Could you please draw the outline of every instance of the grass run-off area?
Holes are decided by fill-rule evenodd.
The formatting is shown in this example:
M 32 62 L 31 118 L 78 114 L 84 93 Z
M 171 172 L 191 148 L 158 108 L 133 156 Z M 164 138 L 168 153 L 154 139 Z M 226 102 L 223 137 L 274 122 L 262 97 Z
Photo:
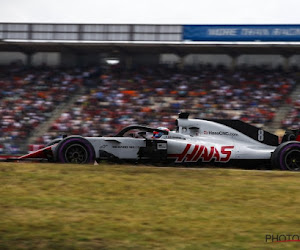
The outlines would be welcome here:
M 96 166 L 31 163 L 0 163 L 0 249 L 300 249 L 300 242 L 266 242 L 266 235 L 300 235 L 300 173 L 277 171 L 249 171 L 212 168 L 208 169 L 193 169 L 101 164 Z

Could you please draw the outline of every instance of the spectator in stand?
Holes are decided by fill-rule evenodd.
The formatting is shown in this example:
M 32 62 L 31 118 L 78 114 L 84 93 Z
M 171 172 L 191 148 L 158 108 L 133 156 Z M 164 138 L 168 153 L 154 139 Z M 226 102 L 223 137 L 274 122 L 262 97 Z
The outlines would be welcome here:
M 25 68 L 12 66 L 10 67 L 0 67 L 0 74 L 0 133 L 2 140 L 2 145 L 7 145 L 3 151 L 10 151 L 6 149 L 18 150 L 14 145 L 22 144 L 32 133 L 37 126 L 50 118 L 57 105 L 66 102 L 72 94 L 76 92 L 82 84 L 82 72 L 74 70 L 63 70 L 47 68 Z
M 260 126 L 264 126 L 272 121 L 277 109 L 286 99 L 296 84 L 296 71 L 286 72 L 264 68 L 242 67 L 237 69 L 233 72 L 223 67 L 200 66 L 198 70 L 188 69 L 180 71 L 161 66 L 156 68 L 140 68 L 130 71 L 114 68 L 108 73 L 102 74 L 98 67 L 94 67 L 87 69 L 64 69 L 38 68 L 4 67 L 0 68 L 0 131 L 2 151 L 12 146 L 24 142 L 40 124 L 48 120 L 57 106 L 67 101 L 81 87 L 85 86 L 87 92 L 83 95 L 51 125 L 50 130 L 36 142 L 44 144 L 61 134 L 79 134 L 85 136 L 112 135 L 122 128 L 132 124 L 143 124 L 154 127 L 168 127 L 174 130 L 174 121 L 181 110 L 189 111 L 193 117 L 205 118 L 238 119 Z M 296 104 L 292 116 L 287 118 L 285 123 L 294 124 L 299 122 L 299 111 Z
M 296 85 L 294 72 L 287 73 L 278 71 L 259 68 L 241 68 L 233 72 L 221 67 L 216 69 L 204 66 L 199 70 L 195 71 L 187 70 L 179 73 L 171 70 L 161 68 L 154 70 L 148 68 L 130 72 L 120 71 L 100 76 L 100 83 L 95 88 L 91 88 L 88 94 L 84 96 L 73 105 L 70 110 L 55 121 L 46 137 L 47 141 L 61 133 L 78 134 L 85 136 L 112 135 L 122 128 L 131 124 L 143 124 L 155 127 L 163 126 L 173 128 L 174 120 L 182 109 L 188 111 L 194 116 L 201 118 L 212 118 L 239 119 L 262 127 L 272 121 L 277 109 Z M 44 142 L 43 137 L 39 141 Z
M 293 104 L 292 102 L 292 106 L 291 110 L 288 111 L 287 115 L 282 122 L 282 127 L 285 129 L 299 129 L 300 127 L 300 97 L 299 95 L 297 99 Z

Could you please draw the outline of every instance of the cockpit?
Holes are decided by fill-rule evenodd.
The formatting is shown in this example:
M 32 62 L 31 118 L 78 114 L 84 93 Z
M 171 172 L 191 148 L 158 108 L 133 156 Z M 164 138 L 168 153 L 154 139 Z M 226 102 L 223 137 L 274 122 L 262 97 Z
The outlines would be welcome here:
M 132 125 L 134 126 L 130 126 L 126 127 L 119 132 L 115 137 L 127 137 L 144 138 L 149 139 L 148 136 L 155 138 L 161 137 L 163 135 L 168 135 L 169 133 L 169 131 L 164 128 L 154 128 L 138 125 Z

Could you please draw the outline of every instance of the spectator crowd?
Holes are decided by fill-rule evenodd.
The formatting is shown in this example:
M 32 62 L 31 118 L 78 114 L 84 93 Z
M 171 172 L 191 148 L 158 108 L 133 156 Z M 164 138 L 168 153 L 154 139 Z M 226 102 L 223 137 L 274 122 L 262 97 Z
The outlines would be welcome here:
M 40 124 L 46 121 L 51 115 L 53 110 L 60 104 L 66 102 L 71 95 L 76 92 L 82 82 L 77 71 L 61 71 L 48 68 L 28 69 L 20 67 L 2 67 L 0 71 L 0 145 L 1 151 L 6 151 L 14 153 L 18 151 L 18 145 L 22 143 L 33 133 L 35 128 Z
M 295 86 L 296 82 L 296 72 L 286 73 L 282 71 L 270 70 L 263 68 L 241 68 L 233 72 L 223 67 L 216 68 L 204 66 L 196 70 L 185 70 L 180 72 L 163 68 L 150 69 L 146 68 L 133 71 L 125 71 L 115 70 L 107 74 L 101 74 L 96 80 L 94 87 L 90 88 L 87 94 L 82 96 L 70 109 L 62 114 L 52 125 L 48 133 L 39 139 L 38 143 L 45 143 L 60 134 L 79 134 L 85 136 L 114 135 L 123 127 L 134 124 L 142 124 L 154 127 L 160 126 L 174 128 L 174 121 L 180 111 L 188 111 L 195 117 L 209 119 L 215 118 L 226 119 L 239 119 L 262 127 L 271 122 L 278 108 Z
M 290 109 L 287 115 L 282 122 L 282 128 L 287 129 L 299 129 L 300 127 L 300 96 L 298 96 L 296 101 L 293 102 L 291 106 L 291 111 Z
M 12 148 L 25 140 L 33 134 L 38 125 L 48 120 L 57 106 L 63 104 L 81 88 L 85 88 L 85 94 L 81 95 L 72 106 L 65 110 L 51 126 L 48 132 L 37 140 L 37 144 L 46 144 L 52 139 L 62 134 L 77 134 L 85 136 L 114 135 L 123 127 L 133 124 L 142 124 L 154 127 L 165 127 L 174 128 L 174 121 L 180 111 L 189 111 L 193 117 L 210 119 L 214 118 L 227 119 L 239 119 L 262 127 L 271 122 L 276 112 L 297 84 L 297 70 L 288 72 L 262 67 L 241 67 L 233 71 L 220 67 L 202 66 L 196 69 L 190 69 L 178 70 L 160 66 L 153 68 L 147 67 L 130 70 L 123 70 L 119 68 L 112 68 L 104 72 L 98 67 L 86 69 L 79 69 L 25 68 L 9 66 L 0 68 L 0 151 L 8 145 Z M 288 117 L 290 125 L 299 122 L 300 100 L 293 111 L 293 117 Z

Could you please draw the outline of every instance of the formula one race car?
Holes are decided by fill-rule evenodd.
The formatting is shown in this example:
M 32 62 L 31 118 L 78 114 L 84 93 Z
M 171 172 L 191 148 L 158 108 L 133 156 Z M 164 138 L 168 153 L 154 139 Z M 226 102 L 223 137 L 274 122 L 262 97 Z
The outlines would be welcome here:
M 42 158 L 47 159 L 52 162 L 69 163 L 93 163 L 102 159 L 114 161 L 125 160 L 156 162 L 194 163 L 199 164 L 205 162 L 225 163 L 236 160 L 255 160 L 268 161 L 273 167 L 287 170 L 300 171 L 300 130 L 293 130 L 287 131 L 280 144 L 277 136 L 261 129 L 238 120 L 214 120 L 188 119 L 189 113 L 181 113 L 176 121 L 177 130 L 173 132 L 163 128 L 152 128 L 138 125 L 126 127 L 113 137 L 83 137 L 74 135 L 54 140 L 44 148 L 32 153 L 19 157 L 18 160 L 37 158 Z

